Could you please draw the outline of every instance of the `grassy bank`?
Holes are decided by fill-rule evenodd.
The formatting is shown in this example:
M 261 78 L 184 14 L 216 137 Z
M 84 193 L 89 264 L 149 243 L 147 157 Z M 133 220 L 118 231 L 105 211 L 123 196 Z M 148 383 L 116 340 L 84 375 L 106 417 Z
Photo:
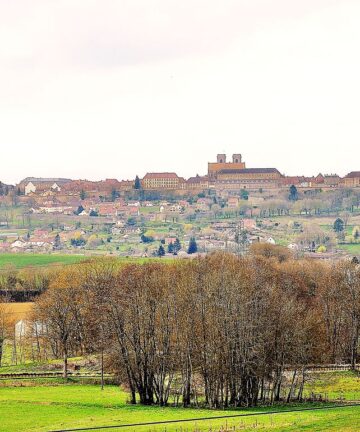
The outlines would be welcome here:
M 180 420 L 254 412 L 267 412 L 275 407 L 247 410 L 218 410 L 148 407 L 127 405 L 127 394 L 115 386 L 107 386 L 103 392 L 99 386 L 89 385 L 53 385 L 34 386 L 30 384 L 23 383 L 16 386 L 0 388 L 0 406 L 1 428 L 2 432 L 25 431 L 31 431 L 36 432 L 60 429 L 117 425 L 133 423 L 142 423 L 156 421 Z M 226 425 L 230 428 L 235 426 L 237 430 L 251 430 L 255 429 L 279 431 L 317 430 L 342 431 L 354 431 L 360 429 L 360 407 L 350 407 L 334 410 L 308 411 L 304 412 L 271 414 L 231 419 L 197 421 L 174 424 L 128 428 L 121 430 L 152 431 L 201 431 L 218 430 Z M 277 407 L 280 411 L 283 407 Z

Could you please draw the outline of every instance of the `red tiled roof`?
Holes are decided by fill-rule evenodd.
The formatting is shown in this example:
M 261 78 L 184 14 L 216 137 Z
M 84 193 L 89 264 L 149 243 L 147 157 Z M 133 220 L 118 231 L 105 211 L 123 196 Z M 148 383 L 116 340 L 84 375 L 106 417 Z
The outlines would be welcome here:
M 347 174 L 345 178 L 359 178 L 360 176 L 360 171 L 352 171 L 354 172 L 349 172 L 351 173 Z
M 165 173 L 147 173 L 144 177 L 143 179 L 158 179 L 158 178 L 162 179 L 166 178 L 167 179 L 177 179 L 178 177 L 179 176 L 175 173 L 163 172 Z
M 194 177 L 190 177 L 187 181 L 189 183 L 200 183 L 208 181 L 208 177 L 206 176 L 198 176 L 198 175 Z

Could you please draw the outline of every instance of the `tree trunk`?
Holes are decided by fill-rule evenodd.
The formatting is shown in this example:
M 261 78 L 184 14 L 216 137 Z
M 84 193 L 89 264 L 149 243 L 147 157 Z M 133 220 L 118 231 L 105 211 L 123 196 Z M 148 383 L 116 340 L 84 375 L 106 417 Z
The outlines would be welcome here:
M 291 396 L 293 392 L 295 382 L 297 373 L 297 371 L 295 368 L 293 375 L 291 386 L 289 391 L 287 399 L 287 403 L 289 403 L 291 400 Z
M 2 359 L 3 347 L 4 341 L 2 340 L 0 340 L 0 368 L 2 365 Z
M 68 378 L 68 355 L 67 348 L 64 348 L 63 359 L 63 378 L 66 379 Z

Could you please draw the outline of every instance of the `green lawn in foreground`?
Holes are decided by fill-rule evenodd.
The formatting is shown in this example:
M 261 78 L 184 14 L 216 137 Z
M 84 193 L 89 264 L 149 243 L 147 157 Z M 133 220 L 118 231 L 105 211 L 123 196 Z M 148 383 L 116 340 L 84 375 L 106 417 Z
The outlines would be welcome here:
M 151 407 L 133 406 L 126 404 L 127 394 L 121 391 L 117 386 L 107 386 L 103 392 L 98 386 L 70 385 L 26 387 L 0 387 L 0 431 L 5 432 L 24 431 L 35 432 L 82 427 L 95 427 L 99 425 L 111 425 L 155 421 L 160 421 L 225 415 L 235 413 L 265 411 L 265 409 L 229 411 L 213 410 Z M 201 431 L 218 430 L 227 423 L 228 426 L 235 426 L 241 430 L 255 430 L 253 429 L 280 431 L 355 431 L 360 430 L 360 407 L 350 407 L 337 410 L 317 411 L 301 413 L 287 413 L 235 419 L 185 423 L 154 427 L 150 426 L 131 428 L 125 428 L 121 430 L 146 431 Z
M 88 258 L 83 256 L 77 255 L 71 255 L 49 254 L 17 254 L 0 254 L 0 268 L 1 268 L 9 264 L 11 264 L 18 268 L 22 268 L 30 266 L 41 266 L 55 264 L 72 264 Z

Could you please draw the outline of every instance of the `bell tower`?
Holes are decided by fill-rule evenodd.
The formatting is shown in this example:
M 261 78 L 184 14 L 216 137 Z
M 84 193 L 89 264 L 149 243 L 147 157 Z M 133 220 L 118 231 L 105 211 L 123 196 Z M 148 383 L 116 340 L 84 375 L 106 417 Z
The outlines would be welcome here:
M 217 163 L 226 163 L 226 154 L 218 154 L 217 157 Z
M 242 155 L 240 154 L 233 154 L 232 158 L 232 162 L 235 164 L 242 163 Z

